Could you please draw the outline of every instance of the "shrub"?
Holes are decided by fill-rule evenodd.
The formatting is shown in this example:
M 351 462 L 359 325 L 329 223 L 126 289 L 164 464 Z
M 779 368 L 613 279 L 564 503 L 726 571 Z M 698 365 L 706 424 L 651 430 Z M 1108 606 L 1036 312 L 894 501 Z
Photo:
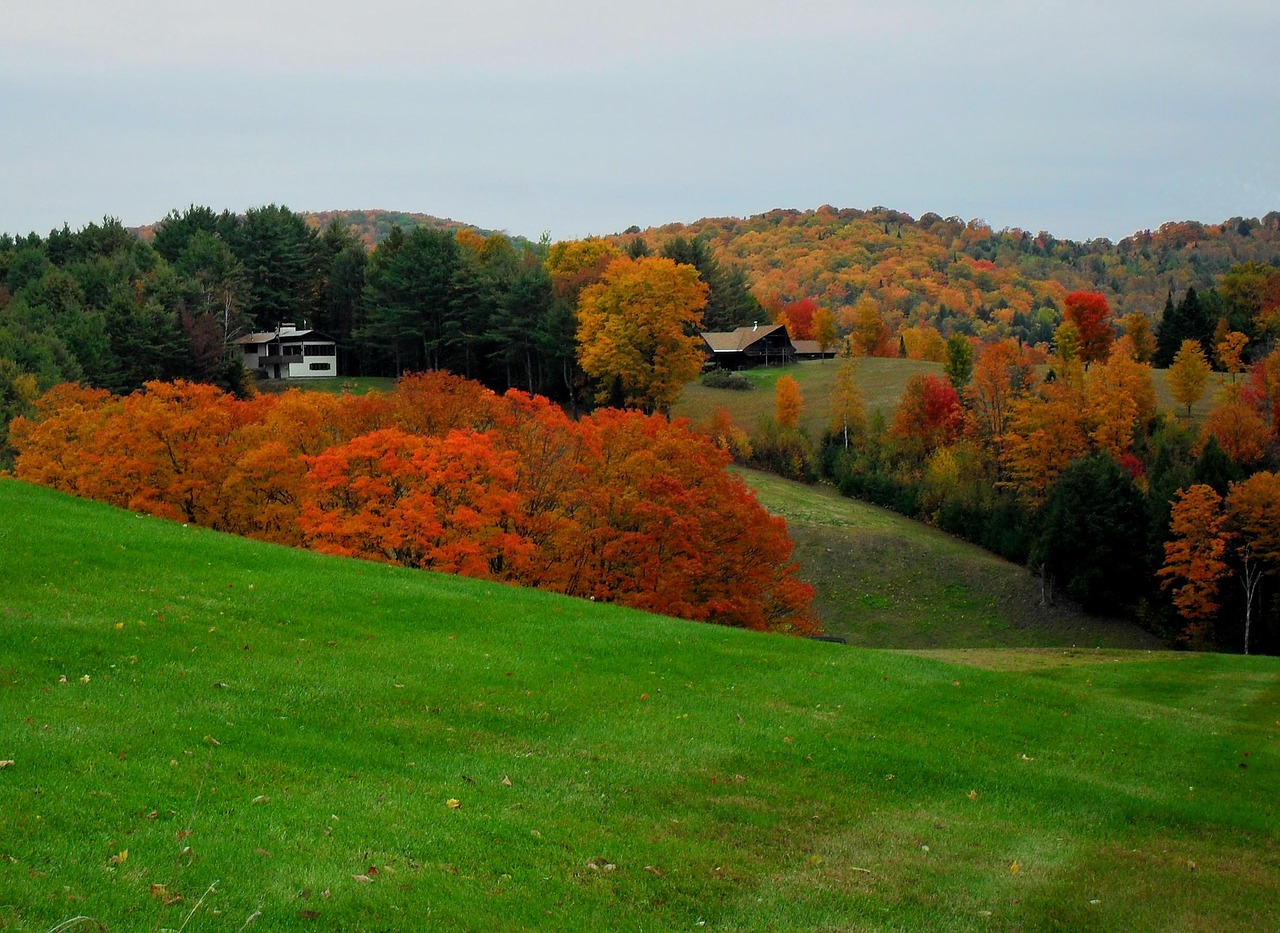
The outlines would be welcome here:
M 703 374 L 700 379 L 701 384 L 709 388 L 737 391 L 748 391 L 754 389 L 754 384 L 744 376 L 739 373 L 720 369 L 716 369 Z

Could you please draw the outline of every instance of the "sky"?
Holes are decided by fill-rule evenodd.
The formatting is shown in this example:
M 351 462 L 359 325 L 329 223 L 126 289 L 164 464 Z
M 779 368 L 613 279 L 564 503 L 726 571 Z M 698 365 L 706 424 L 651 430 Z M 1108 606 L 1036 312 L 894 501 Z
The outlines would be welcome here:
M 546 232 L 557 240 L 716 216 L 747 216 L 778 208 L 893 208 L 918 217 L 927 211 L 1079 240 L 1121 237 L 1174 220 L 1214 222 L 1280 210 L 1280 7 L 1274 0 L 969 0 L 648 0 L 623 4 L 561 0 L 343 0 L 4 0 L 0 32 L 0 232 L 39 233 L 114 217 L 133 227 L 194 204 L 238 211 L 275 202 L 299 211 L 375 208 L 433 214 L 533 238 Z

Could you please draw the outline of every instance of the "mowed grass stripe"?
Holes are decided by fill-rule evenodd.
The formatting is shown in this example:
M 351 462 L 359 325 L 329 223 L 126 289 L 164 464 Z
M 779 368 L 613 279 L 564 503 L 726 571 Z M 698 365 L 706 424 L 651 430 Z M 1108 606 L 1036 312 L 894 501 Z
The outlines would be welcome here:
M 0 483 L 0 759 L 14 763 L 0 770 L 0 924 L 41 932 L 79 915 L 112 929 L 241 930 L 249 920 L 269 929 L 705 929 L 736 930 L 1073 928 L 1264 929 L 1277 926 L 1280 668 L 1275 659 L 1112 652 L 1104 660 L 1008 671 L 698 625 L 540 593 L 276 548 L 130 514 L 8 481 Z

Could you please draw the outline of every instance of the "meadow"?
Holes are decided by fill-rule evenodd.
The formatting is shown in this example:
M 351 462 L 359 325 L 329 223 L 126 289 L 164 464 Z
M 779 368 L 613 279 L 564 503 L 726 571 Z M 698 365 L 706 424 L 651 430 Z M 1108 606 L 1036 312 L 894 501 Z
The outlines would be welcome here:
M 718 406 L 724 406 L 738 425 L 749 431 L 753 430 L 761 418 L 772 418 L 775 412 L 774 389 L 779 378 L 788 374 L 798 382 L 805 402 L 800 424 L 816 442 L 827 429 L 831 418 L 829 401 L 837 370 L 843 360 L 804 361 L 784 367 L 755 368 L 741 373 L 754 384 L 754 390 L 742 391 L 709 388 L 696 381 L 687 385 L 672 411 L 673 416 L 688 418 L 695 424 L 708 422 Z M 879 411 L 891 423 L 894 409 L 909 379 L 916 374 L 943 375 L 943 364 L 916 360 L 870 357 L 857 358 L 856 379 L 863 394 L 867 415 Z M 1166 370 L 1152 370 L 1152 376 L 1159 410 L 1184 414 L 1169 390 Z M 1212 407 L 1219 388 L 1228 377 L 1215 373 L 1208 390 L 1192 409 L 1192 421 L 1201 422 Z
M 1006 647 L 1155 649 L 1164 643 L 1129 620 L 1105 618 L 1082 612 L 1063 599 L 1050 606 L 1042 606 L 1040 582 L 1029 570 L 961 539 L 886 509 L 844 496 L 829 484 L 804 485 L 759 470 L 737 469 L 768 511 L 785 518 L 803 578 L 816 588 L 815 608 L 827 633 L 864 647 L 913 648 L 1001 648 Z
M 957 929 L 1260 930 L 1280 925 L 1280 660 L 1269 658 L 1111 650 L 964 651 L 959 641 L 925 653 L 864 649 L 692 623 L 527 590 L 284 549 L 83 502 L 12 481 L 0 482 L 0 880 L 0 929 L 13 930 L 703 930 Z

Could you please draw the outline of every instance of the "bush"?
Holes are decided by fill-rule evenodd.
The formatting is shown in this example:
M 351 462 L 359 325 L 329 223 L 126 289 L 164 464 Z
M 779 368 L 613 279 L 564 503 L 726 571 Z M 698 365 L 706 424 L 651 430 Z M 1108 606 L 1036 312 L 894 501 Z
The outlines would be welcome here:
M 703 374 L 700 379 L 701 384 L 707 387 L 717 389 L 726 389 L 734 391 L 748 391 L 754 389 L 754 384 L 744 376 L 739 373 L 720 369 L 716 369 Z
M 815 482 L 819 475 L 819 463 L 817 453 L 810 438 L 801 429 L 781 427 L 770 419 L 762 419 L 756 434 L 751 437 L 751 464 L 785 477 L 805 482 Z

